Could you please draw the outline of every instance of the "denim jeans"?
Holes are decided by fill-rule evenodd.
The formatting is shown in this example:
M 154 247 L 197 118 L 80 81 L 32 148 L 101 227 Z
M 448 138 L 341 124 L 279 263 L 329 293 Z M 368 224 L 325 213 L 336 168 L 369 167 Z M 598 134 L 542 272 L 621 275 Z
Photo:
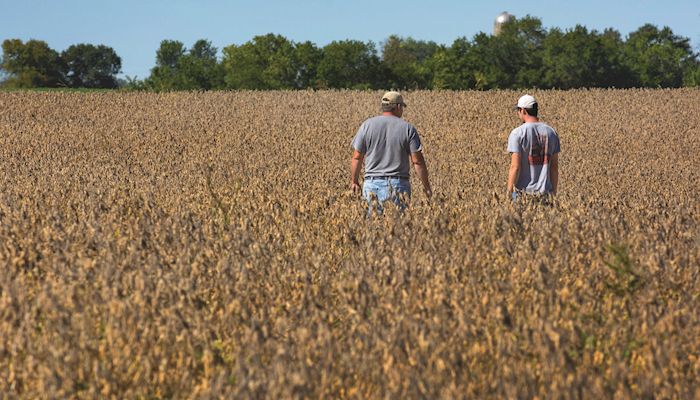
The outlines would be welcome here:
M 548 193 L 530 193 L 519 191 L 514 191 L 512 194 L 512 200 L 514 204 L 528 202 L 532 202 L 536 204 L 547 206 L 552 206 L 552 195 Z
M 402 212 L 407 206 L 407 201 L 411 195 L 411 188 L 409 179 L 389 178 L 372 179 L 368 178 L 364 180 L 363 191 L 363 196 L 367 201 L 369 206 L 368 211 L 368 216 L 371 216 L 373 208 L 375 207 L 380 215 L 383 211 L 384 202 L 389 201 L 393 202 Z

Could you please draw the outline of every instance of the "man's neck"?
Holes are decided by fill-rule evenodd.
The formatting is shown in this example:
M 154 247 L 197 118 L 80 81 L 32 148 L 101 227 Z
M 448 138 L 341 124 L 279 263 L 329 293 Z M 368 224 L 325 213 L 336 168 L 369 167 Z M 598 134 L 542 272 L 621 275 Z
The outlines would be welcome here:
M 539 119 L 536 117 L 531 116 L 527 116 L 523 118 L 523 122 L 526 123 L 535 123 L 539 122 Z
M 400 118 L 399 116 L 392 112 L 383 112 L 382 115 L 385 116 L 393 116 L 399 118 Z

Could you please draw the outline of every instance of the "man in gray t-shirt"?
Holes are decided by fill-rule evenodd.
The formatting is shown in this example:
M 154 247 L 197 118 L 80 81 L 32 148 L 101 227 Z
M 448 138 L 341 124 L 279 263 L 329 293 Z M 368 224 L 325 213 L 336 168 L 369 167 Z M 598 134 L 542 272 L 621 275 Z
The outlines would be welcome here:
M 352 142 L 353 152 L 351 163 L 351 181 L 350 188 L 355 193 L 360 193 L 359 174 L 364 160 L 365 172 L 362 190 L 364 196 L 368 201 L 375 196 L 379 202 L 379 208 L 384 201 L 390 200 L 403 207 L 399 199 L 401 192 L 410 197 L 411 191 L 409 179 L 411 162 L 423 186 L 426 195 L 430 197 L 432 193 L 428 177 L 427 165 L 423 156 L 420 138 L 415 127 L 401 118 L 406 105 L 401 94 L 393 91 L 384 94 L 381 104 L 382 108 L 382 114 L 364 121 L 358 130 Z
M 514 108 L 523 124 L 516 128 L 510 133 L 508 141 L 508 150 L 511 154 L 511 162 L 507 185 L 509 194 L 516 200 L 518 192 L 533 194 L 556 194 L 558 185 L 558 154 L 560 150 L 559 138 L 555 130 L 538 119 L 538 105 L 534 97 L 529 95 L 524 95 L 519 99 L 517 104 Z

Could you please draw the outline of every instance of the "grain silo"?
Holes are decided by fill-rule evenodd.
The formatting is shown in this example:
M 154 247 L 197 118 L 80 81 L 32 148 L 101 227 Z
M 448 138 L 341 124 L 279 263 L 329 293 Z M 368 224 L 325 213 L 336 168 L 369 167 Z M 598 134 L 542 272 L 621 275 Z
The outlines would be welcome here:
M 512 21 L 515 17 L 511 14 L 505 11 L 497 15 L 497 17 L 494 22 L 493 33 L 494 35 L 498 35 L 501 33 L 503 25 Z

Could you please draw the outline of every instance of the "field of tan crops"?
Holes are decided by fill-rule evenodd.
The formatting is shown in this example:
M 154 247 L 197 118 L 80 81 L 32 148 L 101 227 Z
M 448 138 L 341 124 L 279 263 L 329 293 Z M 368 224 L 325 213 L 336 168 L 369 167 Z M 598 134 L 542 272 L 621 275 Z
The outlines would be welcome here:
M 406 117 L 421 133 L 435 195 L 429 203 L 415 180 L 413 203 L 403 216 L 390 208 L 383 218 L 364 219 L 364 202 L 348 194 L 350 142 L 361 121 L 378 113 L 380 92 L 68 93 L 4 92 L 0 101 L 0 398 L 474 398 L 700 398 L 700 90 L 536 91 L 542 118 L 558 130 L 562 145 L 559 195 L 555 207 L 513 206 L 506 199 L 507 135 L 519 122 L 510 108 L 521 92 L 408 92 Z

